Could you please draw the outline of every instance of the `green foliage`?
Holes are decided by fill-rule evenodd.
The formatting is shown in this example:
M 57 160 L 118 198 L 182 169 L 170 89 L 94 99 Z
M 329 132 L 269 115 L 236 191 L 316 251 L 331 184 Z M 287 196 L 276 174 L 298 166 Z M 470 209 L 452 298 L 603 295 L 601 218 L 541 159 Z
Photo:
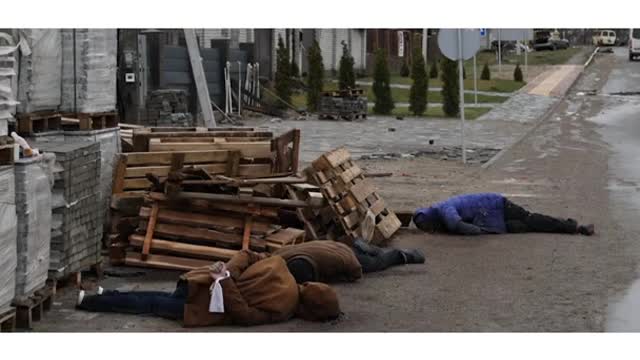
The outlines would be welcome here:
M 317 111 L 320 103 L 321 93 L 323 91 L 324 71 L 322 55 L 318 42 L 314 40 L 314 42 L 308 53 L 308 58 L 309 68 L 307 80 L 308 89 L 307 96 L 307 106 L 309 111 Z
M 390 84 L 390 75 L 388 65 L 387 55 L 384 49 L 378 49 L 376 53 L 376 58 L 374 72 L 373 90 L 375 98 L 375 104 L 373 110 L 377 114 L 390 115 L 395 106 L 392 98 Z
M 430 78 L 435 79 L 438 77 L 438 72 L 437 61 L 433 61 L 430 68 L 429 75 Z
M 426 65 L 420 48 L 415 46 L 413 53 L 411 75 L 413 82 L 410 89 L 409 98 L 409 111 L 413 113 L 414 115 L 419 116 L 423 115 L 427 107 L 428 76 L 425 69 Z
M 287 102 L 290 102 L 292 92 L 291 83 L 291 63 L 289 57 L 289 51 L 285 46 L 281 36 L 278 39 L 277 58 L 275 80 L 275 90 L 277 95 L 283 100 Z M 280 101 L 278 103 L 280 107 L 286 107 L 286 105 Z
M 480 79 L 483 80 L 491 80 L 491 75 L 488 63 L 485 63 L 482 71 Z
M 350 54 L 346 43 L 343 40 L 342 44 L 343 48 L 343 53 L 339 65 L 339 89 L 355 88 L 356 84 L 355 85 L 354 58 Z
M 523 74 L 519 64 L 518 63 L 514 71 L 514 81 L 519 82 L 523 82 Z
M 300 75 L 299 67 L 298 66 L 295 60 L 294 59 L 291 63 L 291 76 L 295 78 L 298 78 Z
M 443 111 L 446 116 L 453 117 L 459 115 L 459 107 L 460 101 L 458 71 L 458 63 L 447 58 L 443 58 L 441 64 L 441 75 L 442 85 Z
M 400 73 L 401 77 L 409 77 L 410 73 L 409 67 L 408 66 L 406 62 L 403 62 Z

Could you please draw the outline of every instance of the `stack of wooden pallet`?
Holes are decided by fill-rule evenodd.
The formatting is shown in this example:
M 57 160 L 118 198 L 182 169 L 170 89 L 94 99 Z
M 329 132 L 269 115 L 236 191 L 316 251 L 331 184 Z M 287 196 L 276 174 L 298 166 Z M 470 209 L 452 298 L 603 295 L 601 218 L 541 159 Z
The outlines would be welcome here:
M 367 214 L 372 214 L 375 218 L 375 230 L 371 239 L 366 239 L 377 245 L 384 245 L 401 226 L 401 222 L 393 211 L 388 209 L 384 201 L 377 193 L 372 183 L 365 178 L 362 170 L 352 161 L 350 153 L 344 148 L 338 148 L 323 155 L 313 162 L 311 167 L 307 169 L 307 173 L 319 188 L 345 233 L 351 239 L 362 236 L 361 224 Z
M 124 263 L 128 265 L 181 270 L 188 270 L 207 265 L 216 260 L 228 260 L 240 249 L 250 249 L 261 252 L 274 250 L 283 246 L 303 242 L 305 231 L 293 228 L 285 228 L 279 224 L 278 206 L 260 205 L 258 202 L 272 199 L 254 197 L 253 194 L 241 195 L 222 195 L 207 193 L 192 193 L 184 192 L 177 198 L 169 197 L 161 193 L 151 193 L 146 197 L 146 201 L 139 214 L 141 220 L 137 231 L 129 237 L 129 249 L 126 253 Z
M 319 108 L 319 119 L 327 119 L 340 120 L 338 119 L 352 120 L 358 118 L 366 119 L 367 113 L 367 101 L 362 89 L 348 89 L 344 90 L 324 92 L 322 95 Z
M 271 132 L 261 131 L 251 128 L 217 128 L 213 129 L 199 128 L 175 128 L 133 128 L 132 149 L 137 151 L 118 154 L 112 191 L 111 212 L 112 220 L 107 245 L 110 249 L 111 262 L 116 264 L 125 262 L 126 255 L 131 263 L 132 256 L 125 254 L 128 246 L 138 244 L 139 237 L 131 237 L 150 214 L 140 212 L 145 200 L 149 202 L 149 190 L 160 183 L 166 181 L 177 159 L 182 167 L 202 170 L 209 178 L 221 175 L 235 179 L 256 179 L 289 175 L 297 173 L 300 132 L 296 129 L 275 138 Z M 274 233 L 273 243 L 279 241 L 278 235 Z M 296 241 L 300 235 L 296 233 Z

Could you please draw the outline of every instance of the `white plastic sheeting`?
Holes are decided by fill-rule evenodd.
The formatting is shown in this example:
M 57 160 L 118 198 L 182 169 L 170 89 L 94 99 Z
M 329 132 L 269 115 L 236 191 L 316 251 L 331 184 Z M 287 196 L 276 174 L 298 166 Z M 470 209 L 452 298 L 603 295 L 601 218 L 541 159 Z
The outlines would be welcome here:
M 21 51 L 18 99 L 19 103 L 18 112 L 31 112 L 45 110 L 58 110 L 61 102 L 62 54 L 60 29 L 20 29 L 21 39 L 25 44 Z M 29 51 L 25 51 L 27 45 Z
M 117 29 L 62 29 L 62 99 L 61 110 L 72 112 L 100 112 L 115 111 L 116 105 Z
M 17 222 L 17 263 L 15 289 L 15 296 L 27 295 L 45 285 L 48 273 L 49 265 L 51 233 L 51 182 L 48 174 L 50 170 L 46 168 L 49 162 L 43 162 L 45 155 L 40 155 L 36 157 L 18 160 L 15 165 L 15 187 Z M 47 153 L 46 158 L 52 155 Z
M 0 135 L 7 135 L 8 121 L 13 119 L 13 115 L 16 107 L 19 103 L 16 99 L 17 85 L 17 74 L 18 64 L 16 57 L 18 46 L 12 35 L 7 32 L 0 31 Z
M 14 179 L 14 170 L 13 166 L 2 166 L 0 169 L 0 219 L 3 219 L 0 223 L 0 312 L 11 303 L 15 295 L 15 281 L 17 257 L 16 244 L 17 233 Z

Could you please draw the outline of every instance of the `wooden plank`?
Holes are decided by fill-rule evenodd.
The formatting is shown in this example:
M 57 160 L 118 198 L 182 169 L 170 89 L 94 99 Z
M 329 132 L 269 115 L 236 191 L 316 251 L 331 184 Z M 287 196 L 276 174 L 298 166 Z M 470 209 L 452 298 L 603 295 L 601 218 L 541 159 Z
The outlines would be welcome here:
M 375 192 L 375 187 L 369 180 L 365 179 L 364 180 L 354 185 L 349 189 L 349 193 L 353 196 L 356 201 L 360 203 L 364 201 L 368 196 Z
M 349 194 L 339 201 L 338 203 L 342 209 L 341 214 L 345 212 L 349 212 L 353 211 L 357 208 L 358 204 L 353 197 Z
M 180 137 L 176 138 L 172 137 L 170 138 L 160 138 L 160 143 L 191 143 L 195 142 L 206 143 L 217 143 L 240 142 L 260 142 L 271 141 L 271 137 Z
M 125 155 L 120 154 L 118 157 L 117 164 L 115 170 L 113 174 L 112 193 L 115 194 L 120 193 L 124 191 L 124 185 L 126 169 L 127 169 L 128 159 Z
M 152 244 L 153 250 L 160 250 L 180 255 L 184 255 L 198 257 L 205 257 L 214 260 L 227 260 L 234 256 L 238 251 L 236 250 L 219 248 L 207 246 L 182 243 L 170 241 L 154 238 Z M 131 235 L 129 238 L 130 244 L 135 247 L 139 247 L 143 245 L 145 239 L 139 235 Z
M 282 245 L 288 245 L 296 243 L 304 242 L 305 231 L 300 229 L 292 228 L 286 228 L 272 234 L 266 237 L 267 244 L 268 242 L 274 243 Z
M 149 139 L 183 138 L 230 138 L 235 137 L 240 138 L 244 137 L 263 138 L 273 138 L 273 132 L 269 131 L 218 131 L 196 132 L 180 131 L 180 130 L 168 132 L 150 132 L 145 129 L 137 129 L 132 133 L 135 135 L 140 135 L 148 138 Z
M 213 127 L 217 126 L 214 116 L 208 88 L 199 47 L 194 29 L 184 29 L 185 38 L 189 55 L 193 77 L 196 85 L 196 89 L 201 111 L 202 111 L 204 122 L 207 127 Z
M 353 212 L 343 217 L 342 218 L 345 224 L 349 230 L 351 230 L 355 228 L 360 222 L 362 220 L 362 216 L 357 212 Z
M 292 151 L 291 170 L 294 174 L 298 172 L 299 166 L 300 147 L 301 137 L 301 133 L 300 129 L 294 129 Z
M 319 238 L 315 229 L 313 225 L 307 218 L 305 211 L 304 210 L 296 207 L 296 213 L 299 220 L 304 224 L 306 233 L 308 233 L 310 240 L 318 240 Z M 293 187 L 288 185 L 284 185 L 290 198 L 294 200 L 300 200 L 298 195 Z
M 158 221 L 164 223 L 180 224 L 207 228 L 211 227 L 244 229 L 244 222 L 242 218 L 209 214 L 203 214 L 187 212 L 183 212 L 167 209 L 160 209 L 157 216 Z M 252 229 L 256 233 L 265 233 L 273 229 L 270 223 L 259 220 L 254 220 Z M 147 207 L 142 207 L 139 216 L 144 219 L 150 218 L 152 210 Z
M 154 254 L 148 256 L 146 261 L 142 260 L 140 254 L 133 252 L 127 252 L 124 260 L 125 265 L 132 266 L 174 270 L 188 271 L 211 265 L 213 261 L 206 260 L 183 258 L 171 256 Z
M 378 239 L 378 242 L 382 242 L 382 239 L 386 240 L 390 239 L 393 235 L 402 225 L 400 221 L 397 217 L 393 212 L 389 211 L 389 215 L 385 216 L 383 220 L 376 225 L 376 230 L 374 234 L 374 239 Z
M 237 204 L 249 204 L 279 207 L 308 207 L 308 205 L 305 201 L 270 198 L 246 196 L 242 196 L 221 194 L 202 193 L 194 192 L 182 192 L 175 197 L 178 199 L 204 199 L 218 201 L 224 201 Z
M 247 215 L 246 217 L 245 215 L 244 229 L 242 243 L 242 249 L 245 250 L 249 249 L 251 231 L 253 224 L 253 216 L 251 215 Z
M 182 169 L 184 165 L 184 160 L 185 156 L 184 153 L 181 153 L 177 152 L 179 153 L 174 153 L 172 156 L 170 167 L 170 172 L 176 171 Z
M 324 154 L 313 162 L 312 166 L 315 170 L 320 171 L 325 170 L 336 167 L 351 159 L 351 155 L 347 149 L 343 147 L 341 147 Z
M 155 234 L 161 238 L 165 237 L 182 239 L 199 242 L 213 244 L 222 244 L 230 246 L 236 246 L 240 247 L 243 239 L 242 235 L 235 233 L 230 233 L 204 228 L 200 228 L 174 224 L 165 224 L 161 223 L 156 225 Z M 250 248 L 257 250 L 264 250 L 266 245 L 265 240 L 251 236 L 250 243 Z
M 239 151 L 232 151 L 228 159 L 226 166 L 225 175 L 227 176 L 234 177 L 238 175 L 240 158 L 241 158 L 241 152 Z
M 188 151 L 223 150 L 237 150 L 241 152 L 242 157 L 249 158 L 269 158 L 273 157 L 269 142 L 255 142 L 233 143 L 222 143 L 218 144 L 214 143 L 155 143 L 151 142 L 149 146 L 150 151 Z
M 142 260 L 146 260 L 150 250 L 151 246 L 151 242 L 153 237 L 154 231 L 158 216 L 159 208 L 158 204 L 154 203 L 151 209 L 151 213 L 149 216 L 149 221 L 147 225 L 146 232 L 144 239 L 144 242 L 142 248 Z
M 373 214 L 375 216 L 379 215 L 385 207 L 385 205 L 384 201 L 380 198 L 369 207 L 369 209 Z
M 249 209 L 246 204 L 232 204 L 219 201 L 211 201 L 203 199 L 189 199 L 185 201 L 191 209 L 203 211 L 214 211 L 216 210 L 234 212 L 243 214 L 246 213 L 250 213 L 254 215 L 267 217 L 278 218 L 278 208 L 267 207 L 263 206 L 257 209 Z M 147 196 L 154 201 L 168 201 L 167 197 L 163 194 L 159 193 L 151 193 Z
M 359 176 L 362 175 L 362 171 L 360 167 L 354 164 L 352 166 L 337 176 L 337 182 L 338 182 L 344 185 L 350 184 L 350 182 Z
M 127 158 L 127 165 L 130 166 L 153 165 L 170 165 L 172 155 L 177 152 L 167 151 L 162 152 L 137 152 L 121 154 Z M 184 151 L 185 158 L 184 160 L 185 164 L 197 164 L 201 163 L 205 164 L 216 163 L 226 163 L 230 152 L 226 150 L 216 150 L 214 151 Z

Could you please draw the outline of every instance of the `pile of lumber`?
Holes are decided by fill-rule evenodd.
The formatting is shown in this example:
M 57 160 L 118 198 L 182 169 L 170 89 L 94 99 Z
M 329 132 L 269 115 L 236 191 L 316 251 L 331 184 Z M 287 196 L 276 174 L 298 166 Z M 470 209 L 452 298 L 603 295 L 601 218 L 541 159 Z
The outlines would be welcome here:
M 132 128 L 131 152 L 118 153 L 112 188 L 110 233 L 106 244 L 110 251 L 111 262 L 117 264 L 136 264 L 147 259 L 146 265 L 166 268 L 185 269 L 204 260 L 227 258 L 239 249 L 250 245 L 257 250 L 264 251 L 304 239 L 304 231 L 287 228 L 277 221 L 279 208 L 288 208 L 293 212 L 295 208 L 289 199 L 273 198 L 272 178 L 285 178 L 297 173 L 300 132 L 295 129 L 275 138 L 271 132 L 250 128 Z M 218 196 L 215 200 L 193 199 L 188 202 L 162 199 L 166 184 L 167 189 L 191 194 L 201 192 L 207 197 Z M 249 237 L 256 241 L 243 241 L 247 227 L 246 218 L 257 216 L 255 228 L 249 225 Z M 153 246 L 141 247 L 145 252 L 131 252 L 143 243 L 140 237 L 149 234 Z M 185 170 L 184 184 L 171 183 L 171 174 L 179 174 Z M 158 223 L 160 231 L 151 231 L 147 226 Z M 202 255 L 198 255 L 202 249 L 194 246 L 210 246 Z M 155 203 L 157 205 L 156 220 L 151 220 Z M 241 200 L 233 198 L 240 193 L 240 186 L 244 192 Z M 165 258 L 168 256 L 191 259 L 187 261 Z M 260 199 L 249 201 L 253 196 L 253 187 Z M 277 194 L 285 193 L 281 184 Z M 180 232 L 166 232 L 167 227 Z M 191 221 L 194 217 L 203 221 Z M 206 200 L 214 205 L 205 205 Z

